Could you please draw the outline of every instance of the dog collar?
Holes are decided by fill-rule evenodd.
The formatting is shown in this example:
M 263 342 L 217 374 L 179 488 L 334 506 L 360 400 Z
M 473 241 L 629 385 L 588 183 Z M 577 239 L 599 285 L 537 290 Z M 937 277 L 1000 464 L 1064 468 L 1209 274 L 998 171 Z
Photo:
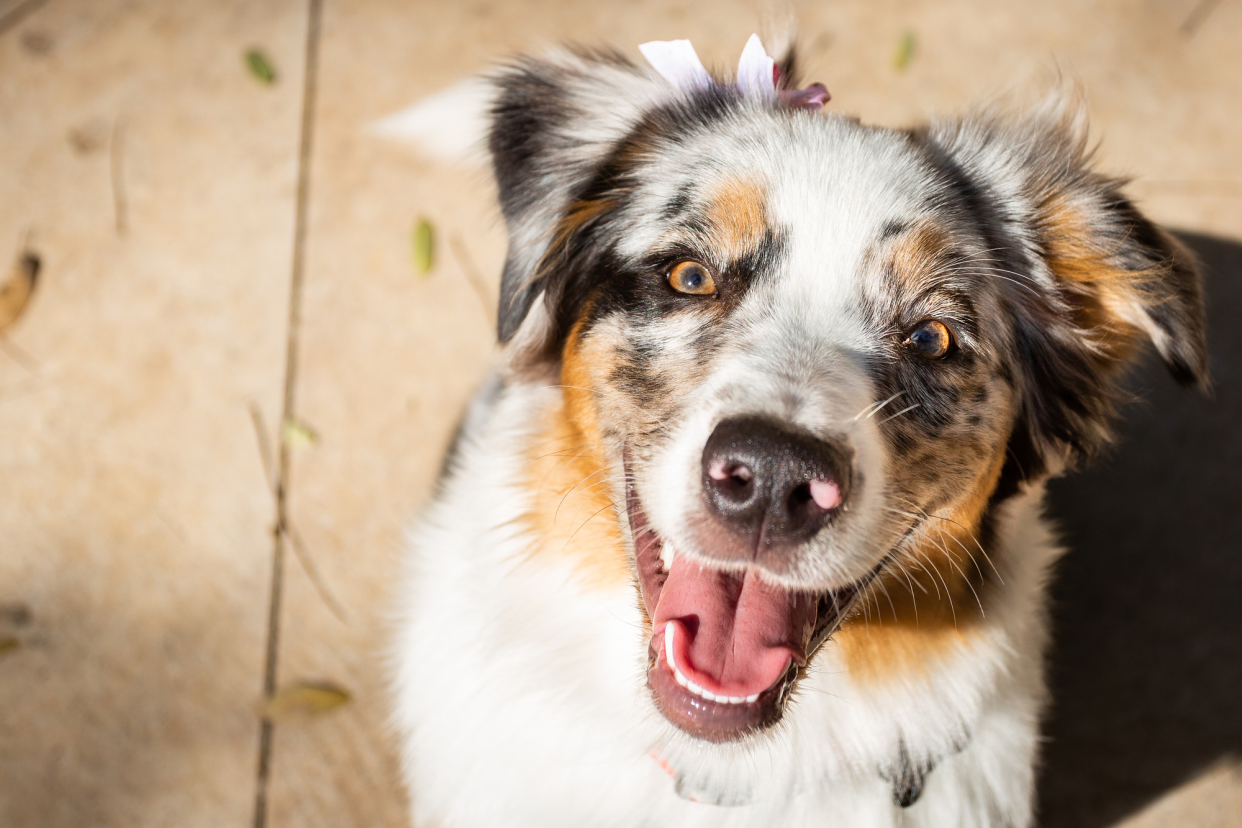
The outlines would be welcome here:
M 819 111 L 832 97 L 823 83 L 814 83 L 802 89 L 779 89 L 780 71 L 773 58 L 768 55 L 757 34 L 752 34 L 743 49 L 736 74 L 736 86 L 744 96 L 767 100 L 780 100 L 790 106 Z M 716 83 L 699 58 L 690 41 L 683 39 L 670 41 L 652 41 L 638 45 L 640 51 L 656 72 L 676 88 L 689 92 L 708 89 Z

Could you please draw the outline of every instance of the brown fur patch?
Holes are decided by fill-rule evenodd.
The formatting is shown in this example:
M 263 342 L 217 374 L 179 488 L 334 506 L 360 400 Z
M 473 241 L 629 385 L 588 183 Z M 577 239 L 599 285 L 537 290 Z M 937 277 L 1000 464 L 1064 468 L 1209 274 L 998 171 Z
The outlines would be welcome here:
M 888 263 L 893 274 L 899 281 L 907 293 L 917 295 L 920 287 L 919 278 L 936 269 L 938 263 L 949 243 L 949 238 L 946 230 L 934 224 L 923 223 L 904 233 L 894 240 L 888 251 Z
M 759 186 L 745 179 L 734 178 L 727 180 L 709 193 L 706 217 L 713 234 L 713 239 L 719 247 L 722 255 L 728 258 L 740 258 L 754 250 L 762 240 L 766 230 L 764 193 Z
M 552 240 L 548 247 L 548 251 L 558 251 L 577 233 L 589 224 L 616 206 L 614 201 L 605 198 L 577 201 L 568 208 L 555 227 Z
M 529 448 L 526 481 L 533 500 L 526 518 L 527 527 L 538 538 L 531 548 L 531 557 L 568 558 L 588 586 L 605 590 L 631 583 L 632 576 L 618 524 L 619 511 L 612 499 L 594 401 L 600 377 L 607 376 L 611 363 L 606 343 L 581 342 L 581 322 L 572 331 L 563 351 L 562 398 Z
M 926 673 L 937 660 L 970 643 L 974 630 L 984 616 L 991 588 L 996 585 L 997 576 L 977 540 L 991 493 L 995 490 L 1005 456 L 999 452 L 992 466 L 981 476 L 978 486 L 945 513 L 926 521 L 926 539 L 902 558 L 907 575 L 885 573 L 880 576 L 880 585 L 871 589 L 864 612 L 848 621 L 834 637 L 852 677 L 862 683 L 881 683 L 908 672 Z
M 1075 315 L 1075 321 L 1081 328 L 1094 334 L 1098 345 L 1109 358 L 1125 359 L 1131 356 L 1136 344 L 1137 330 L 1131 319 L 1143 294 L 1142 285 L 1164 277 L 1164 267 L 1126 271 L 1112 263 L 1125 239 L 1115 240 L 1111 249 L 1097 244 L 1101 234 L 1092 228 L 1087 216 L 1061 193 L 1047 198 L 1039 212 L 1039 221 L 1044 233 L 1047 263 L 1055 276 L 1062 282 Z

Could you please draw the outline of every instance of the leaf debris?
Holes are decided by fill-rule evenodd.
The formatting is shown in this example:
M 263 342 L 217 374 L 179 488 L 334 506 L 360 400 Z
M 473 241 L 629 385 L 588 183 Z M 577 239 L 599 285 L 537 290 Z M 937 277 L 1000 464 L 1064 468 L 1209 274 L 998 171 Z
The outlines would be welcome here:
M 421 217 L 414 227 L 412 239 L 412 248 L 414 264 L 417 273 L 421 276 L 427 276 L 431 271 L 434 265 L 435 241 L 435 233 L 434 228 L 430 221 Z
M 0 286 L 0 334 L 2 334 L 18 320 L 23 313 L 34 290 L 41 267 L 41 261 L 38 255 L 28 251 L 22 254 L 12 268 L 7 278 Z
M 256 47 L 246 51 L 244 56 L 245 64 L 251 76 L 264 85 L 273 85 L 276 80 L 276 72 L 270 60 L 264 52 Z
M 20 649 L 21 645 L 20 641 L 14 637 L 5 637 L 0 639 L 0 656 L 3 656 L 14 650 Z
M 267 700 L 264 706 L 264 715 L 273 719 L 278 719 L 301 715 L 319 716 L 351 701 L 351 695 L 347 690 L 334 683 L 325 681 L 303 681 L 286 687 Z
M 899 71 L 904 72 L 908 67 L 916 51 L 917 42 L 914 30 L 907 30 L 903 35 L 899 43 L 894 56 L 894 67 Z
M 287 447 L 295 449 L 309 447 L 318 442 L 319 436 L 315 430 L 308 425 L 296 419 L 288 418 L 282 423 L 282 440 Z

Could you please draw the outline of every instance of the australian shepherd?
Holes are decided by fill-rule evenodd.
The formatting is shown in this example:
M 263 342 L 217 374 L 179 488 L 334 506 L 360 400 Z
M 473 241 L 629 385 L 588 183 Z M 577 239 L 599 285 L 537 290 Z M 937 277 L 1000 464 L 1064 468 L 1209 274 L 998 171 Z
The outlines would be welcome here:
M 612 53 L 577 51 L 515 62 L 495 76 L 489 145 L 510 245 L 501 285 L 499 366 L 468 408 L 436 492 L 409 544 L 394 662 L 395 711 L 416 826 L 428 826 L 849 826 L 1029 826 L 1032 821 L 1050 568 L 1062 551 L 1044 514 L 1044 484 L 1106 443 L 1125 364 L 1148 341 L 1181 382 L 1207 384 L 1200 281 L 1191 257 L 1092 166 L 1082 103 L 1064 91 L 1018 113 L 995 107 L 910 129 L 879 128 L 824 110 L 823 86 L 798 87 L 790 56 L 769 57 L 753 38 L 734 79 L 707 73 L 685 40 L 643 45 L 649 68 Z

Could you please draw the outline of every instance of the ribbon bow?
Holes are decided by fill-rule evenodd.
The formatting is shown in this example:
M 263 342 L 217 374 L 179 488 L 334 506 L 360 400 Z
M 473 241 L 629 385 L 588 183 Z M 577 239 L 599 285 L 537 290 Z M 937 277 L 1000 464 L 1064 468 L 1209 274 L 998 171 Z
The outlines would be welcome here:
M 768 55 L 757 34 L 752 34 L 743 49 L 737 70 L 736 85 L 743 95 L 770 100 L 779 99 L 790 106 L 819 111 L 831 97 L 826 87 L 820 83 L 814 83 L 803 89 L 779 90 L 780 71 L 772 57 Z M 675 87 L 687 91 L 707 89 L 715 83 L 697 55 L 690 41 L 684 40 L 652 41 L 639 45 L 641 53 L 656 71 Z

